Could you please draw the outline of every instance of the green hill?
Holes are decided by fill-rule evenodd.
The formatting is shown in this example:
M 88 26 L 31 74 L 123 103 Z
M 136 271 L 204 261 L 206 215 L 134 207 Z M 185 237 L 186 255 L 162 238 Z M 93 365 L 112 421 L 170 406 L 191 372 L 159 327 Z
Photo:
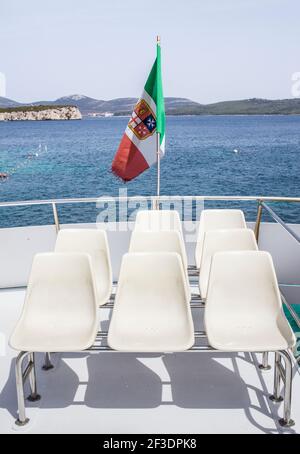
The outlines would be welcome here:
M 261 115 L 280 114 L 285 115 L 296 114 L 300 114 L 300 98 L 276 100 L 271 100 L 255 98 L 233 101 L 227 101 L 209 104 L 201 104 L 185 98 L 167 97 L 165 99 L 166 114 L 171 115 Z M 63 97 L 53 101 L 41 101 L 28 104 L 22 104 L 6 98 L 0 98 L 0 108 L 16 110 L 16 107 L 21 110 L 30 109 L 43 109 L 48 107 L 77 106 L 83 115 L 103 114 L 109 112 L 115 115 L 130 115 L 138 98 L 120 98 L 104 101 L 77 94 Z

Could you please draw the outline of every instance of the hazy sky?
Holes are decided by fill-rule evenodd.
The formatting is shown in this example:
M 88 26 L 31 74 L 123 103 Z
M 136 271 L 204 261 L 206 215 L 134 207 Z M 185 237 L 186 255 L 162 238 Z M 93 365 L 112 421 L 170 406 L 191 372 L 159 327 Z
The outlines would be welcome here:
M 223 100 L 257 97 L 272 98 L 291 98 L 292 73 L 300 71 L 300 0 L 79 0 L 0 0 L 0 71 L 6 75 L 6 96 L 19 101 L 54 99 L 69 94 L 78 93 L 101 99 L 139 95 L 155 56 L 155 41 L 157 32 L 162 35 L 164 91 L 166 96 L 181 96 L 205 103 Z

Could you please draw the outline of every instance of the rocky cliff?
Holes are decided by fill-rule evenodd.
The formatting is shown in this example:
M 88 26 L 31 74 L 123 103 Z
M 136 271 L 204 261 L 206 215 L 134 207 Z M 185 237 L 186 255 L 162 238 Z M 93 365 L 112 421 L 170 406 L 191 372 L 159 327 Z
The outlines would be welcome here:
M 73 106 L 59 106 L 51 107 L 47 106 L 43 107 L 41 105 L 37 107 L 29 107 L 25 108 L 17 107 L 19 108 L 0 109 L 0 121 L 33 120 L 78 120 L 82 119 L 81 113 L 77 107 Z

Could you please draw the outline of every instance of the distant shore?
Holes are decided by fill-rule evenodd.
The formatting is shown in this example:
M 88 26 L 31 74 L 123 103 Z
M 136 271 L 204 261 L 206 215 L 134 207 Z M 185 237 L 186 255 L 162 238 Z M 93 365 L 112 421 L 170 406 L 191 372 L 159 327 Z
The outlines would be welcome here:
M 81 120 L 82 118 L 81 112 L 79 110 L 76 106 L 28 106 L 22 107 L 0 108 L 0 121 L 37 121 L 60 120 Z
M 238 100 L 217 102 L 209 104 L 202 104 L 186 98 L 172 97 L 165 97 L 165 109 L 167 115 L 272 115 L 300 115 L 300 98 L 280 99 L 274 100 L 258 98 L 254 98 Z M 23 110 L 36 109 L 50 109 L 64 107 L 68 106 L 77 108 L 83 116 L 99 117 L 124 116 L 130 116 L 138 100 L 137 98 L 119 98 L 108 100 L 101 100 L 82 95 L 76 94 L 59 98 L 53 101 L 41 101 L 25 104 L 6 98 L 0 98 L 0 110 L 19 109 Z

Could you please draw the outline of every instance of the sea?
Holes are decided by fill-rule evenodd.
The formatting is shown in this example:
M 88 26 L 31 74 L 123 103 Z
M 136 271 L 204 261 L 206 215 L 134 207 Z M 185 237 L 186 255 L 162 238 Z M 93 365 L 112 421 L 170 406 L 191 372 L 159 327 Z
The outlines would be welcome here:
M 300 197 L 300 116 L 167 116 L 166 135 L 166 153 L 161 162 L 161 195 L 201 195 L 224 196 L 228 195 L 283 196 Z M 28 121 L 0 122 L 0 172 L 8 172 L 9 178 L 0 180 L 0 202 L 13 201 L 86 197 L 118 196 L 120 189 L 130 195 L 150 196 L 156 194 L 156 166 L 152 167 L 134 180 L 125 184 L 111 173 L 111 164 L 128 121 L 126 117 L 88 118 L 81 121 Z M 53 224 L 52 206 L 36 206 L 30 207 L 0 207 L 0 227 Z M 61 223 L 94 222 L 97 215 L 96 203 L 84 204 L 59 205 L 59 218 Z M 287 222 L 300 222 L 300 204 L 273 203 L 269 204 Z M 255 202 L 206 202 L 204 207 L 239 207 L 245 211 L 247 220 L 251 221 L 255 219 L 257 207 Z

